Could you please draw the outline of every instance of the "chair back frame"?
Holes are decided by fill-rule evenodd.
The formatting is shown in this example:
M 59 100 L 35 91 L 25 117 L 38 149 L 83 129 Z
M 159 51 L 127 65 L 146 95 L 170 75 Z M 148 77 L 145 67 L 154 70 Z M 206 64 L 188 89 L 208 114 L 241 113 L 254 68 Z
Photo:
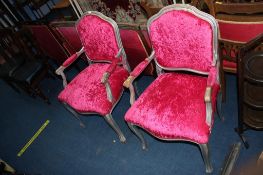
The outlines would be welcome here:
M 214 2 L 215 7 L 214 11 L 216 11 L 213 13 L 221 13 L 219 12 L 230 14 L 237 14 L 235 13 L 244 14 L 249 14 L 262 13 L 263 4 L 262 2 L 240 3 L 234 3 L 218 2 Z
M 149 19 L 147 23 L 147 29 L 150 36 L 151 31 L 150 30 L 151 23 L 157 19 L 164 14 L 170 11 L 177 10 L 181 10 L 186 11 L 204 20 L 210 24 L 212 28 L 213 32 L 213 52 L 212 50 L 213 54 L 212 66 L 216 66 L 218 73 L 219 71 L 218 51 L 218 26 L 217 22 L 214 18 L 214 17 L 208 14 L 203 12 L 192 6 L 187 4 L 173 4 L 175 5 L 170 5 L 160 10 L 159 13 L 156 14 Z M 209 73 L 210 72 L 205 72 L 192 69 L 188 68 L 169 68 L 161 66 L 157 61 L 155 56 L 154 61 L 155 59 L 157 73 L 158 75 L 164 71 L 162 70 L 175 71 L 188 71 L 204 75 L 208 75 Z M 217 77 L 218 79 L 219 81 L 219 77 Z
M 82 19 L 88 15 L 90 15 L 98 17 L 103 20 L 107 22 L 112 26 L 114 31 L 117 44 L 119 50 L 121 55 L 120 55 L 122 59 L 122 63 L 125 69 L 129 71 L 127 72 L 130 72 L 130 67 L 128 63 L 126 54 L 123 48 L 123 47 L 122 43 L 118 26 L 116 22 L 112 19 L 106 16 L 99 12 L 95 11 L 87 11 L 77 20 L 75 24 L 75 28 L 77 28 L 78 24 Z M 92 64 L 92 62 L 110 62 L 107 60 L 94 60 L 90 59 L 86 53 L 85 51 L 85 54 L 88 60 L 88 62 Z M 82 44 L 84 47 L 83 43 Z M 81 38 L 80 36 L 79 38 Z M 79 33 L 78 34 L 79 36 Z

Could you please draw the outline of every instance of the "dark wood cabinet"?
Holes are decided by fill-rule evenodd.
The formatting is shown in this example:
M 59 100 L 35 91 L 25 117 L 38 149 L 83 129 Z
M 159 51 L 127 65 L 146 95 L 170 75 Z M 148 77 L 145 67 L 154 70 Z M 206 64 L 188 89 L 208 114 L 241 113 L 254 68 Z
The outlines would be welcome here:
M 239 120 L 237 131 L 240 135 L 246 146 L 248 149 L 248 144 L 243 135 L 242 135 L 245 130 L 249 128 L 256 129 L 263 129 L 263 51 L 259 49 L 263 39 L 263 33 L 253 40 L 247 43 L 240 51 L 238 62 L 238 114 Z
M 263 52 L 255 52 L 255 53 L 248 55 L 244 58 L 244 79 L 243 86 L 244 84 L 243 113 L 243 119 L 245 123 L 251 127 L 258 129 L 263 128 Z

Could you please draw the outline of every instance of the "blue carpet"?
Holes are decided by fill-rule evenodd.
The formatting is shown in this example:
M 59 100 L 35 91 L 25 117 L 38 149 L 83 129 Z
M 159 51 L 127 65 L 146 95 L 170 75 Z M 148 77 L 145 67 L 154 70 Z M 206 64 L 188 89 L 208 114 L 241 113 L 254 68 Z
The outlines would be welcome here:
M 70 175 L 75 174 L 79 175 L 96 174 L 132 175 L 136 174 L 147 175 L 157 175 L 162 174 L 169 175 L 181 174 L 186 175 L 201 174 L 205 174 L 205 169 L 199 149 L 196 145 L 182 142 L 164 142 L 156 139 L 144 132 L 149 147 L 148 151 L 143 151 L 139 141 L 128 128 L 123 119 L 125 112 L 129 107 L 129 93 L 125 92 L 119 103 L 113 112 L 113 116 L 123 131 L 127 139 L 127 144 L 120 143 L 115 133 L 108 125 L 103 118 L 95 115 L 87 116 L 83 116 L 82 120 L 85 124 L 87 128 L 81 128 L 77 120 L 58 102 L 56 97 L 62 88 L 62 80 L 45 79 L 41 85 L 46 93 L 50 98 L 52 104 L 48 105 L 38 98 L 34 99 L 23 93 L 19 94 L 15 92 L 8 86 L 4 82 L 0 81 L 0 104 L 1 108 L 0 125 L 1 140 L 0 145 L 0 157 L 6 161 L 11 165 L 19 172 L 34 174 L 49 175 Z M 214 169 L 214 174 L 219 174 L 223 166 L 225 157 L 229 151 L 230 146 L 240 140 L 234 130 L 237 124 L 236 81 L 235 75 L 227 75 L 227 98 L 226 102 L 223 106 L 223 114 L 226 120 L 222 121 L 217 117 L 214 126 L 210 140 L 211 156 L 212 162 Z M 242 146 L 241 152 L 236 165 L 240 166 L 249 160 L 254 159 L 259 155 L 263 148 L 263 132 L 255 131 L 248 131 L 245 133 L 251 147 L 247 150 Z M 30 146 L 21 157 L 17 157 L 17 153 L 28 141 L 47 119 L 51 121 L 46 128 L 34 142 Z M 154 79 L 146 76 L 137 81 L 141 92 Z

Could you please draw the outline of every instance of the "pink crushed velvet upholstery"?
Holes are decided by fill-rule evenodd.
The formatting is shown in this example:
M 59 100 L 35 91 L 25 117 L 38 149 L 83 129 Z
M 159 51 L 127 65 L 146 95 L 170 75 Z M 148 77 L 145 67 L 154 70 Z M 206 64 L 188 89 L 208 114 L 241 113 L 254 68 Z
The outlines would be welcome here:
M 193 75 L 174 73 L 166 73 L 160 75 L 143 93 L 135 102 L 125 115 L 125 120 L 143 128 L 155 136 L 162 139 L 171 139 L 175 140 L 178 139 L 187 140 L 201 144 L 208 142 L 208 138 L 210 134 L 210 129 L 206 122 L 206 109 L 204 100 L 204 96 L 207 84 L 207 77 Z M 215 101 L 217 92 L 219 88 L 218 84 L 214 84 L 212 94 L 213 103 L 213 108 L 215 108 Z
M 67 67 L 75 61 L 78 57 L 79 56 L 75 53 L 76 54 L 71 55 L 67 60 L 63 62 L 62 66 Z
M 107 98 L 106 90 L 105 85 L 101 83 L 101 78 L 110 65 L 111 64 L 99 63 L 95 63 L 97 64 L 92 64 L 85 69 L 74 78 L 65 88 L 59 95 L 58 97 L 60 101 L 66 103 L 72 107 L 72 108 L 81 113 L 98 113 L 104 116 L 110 113 L 115 103 L 112 104 Z M 118 100 L 122 92 L 122 85 L 125 80 L 128 76 L 128 72 L 124 68 L 117 66 L 115 70 L 111 75 L 109 79 L 109 83 L 111 87 L 114 99 Z
M 107 72 L 111 74 L 116 68 L 119 61 L 119 59 L 115 58 L 112 62 L 110 66 L 106 69 L 106 73 Z
M 205 72 L 209 72 L 212 60 L 213 60 L 212 41 L 213 34 L 212 31 L 211 26 L 208 22 L 189 13 L 181 10 L 182 11 L 170 11 L 165 13 L 157 20 L 153 21 L 150 25 L 150 37 L 155 53 L 157 61 L 161 66 L 168 68 L 188 68 L 197 70 Z
M 78 33 L 86 52 L 86 54 L 91 60 L 96 61 L 112 61 L 118 53 L 119 49 L 116 39 L 115 32 L 113 26 L 108 22 L 95 15 L 87 15 L 83 17 L 82 17 L 80 21 L 77 23 L 76 28 Z
M 147 60 L 145 60 L 143 61 L 135 67 L 135 69 L 129 74 L 132 76 L 136 77 L 140 75 L 148 65 L 150 62 Z

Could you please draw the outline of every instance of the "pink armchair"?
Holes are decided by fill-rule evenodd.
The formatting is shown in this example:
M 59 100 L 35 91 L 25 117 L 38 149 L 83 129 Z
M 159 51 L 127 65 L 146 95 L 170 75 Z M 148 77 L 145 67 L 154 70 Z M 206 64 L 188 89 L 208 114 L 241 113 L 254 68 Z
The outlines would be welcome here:
M 83 46 L 81 50 L 70 57 L 56 70 L 57 74 L 62 76 L 64 88 L 58 97 L 58 98 L 73 115 L 79 119 L 79 114 L 98 114 L 104 117 L 109 124 L 117 133 L 121 142 L 125 142 L 126 140 L 123 134 L 117 124 L 112 117 L 111 113 L 122 95 L 123 89 L 123 83 L 129 74 L 129 66 L 126 60 L 126 55 L 123 49 L 117 24 L 111 19 L 98 12 L 90 11 L 82 16 L 76 23 L 76 29 L 77 31 Z M 79 57 L 83 53 L 85 53 L 90 65 L 76 76 L 68 85 L 63 71 Z M 81 121 L 79 122 L 83 125 Z
M 213 116 L 216 106 L 216 100 L 218 92 L 220 88 L 219 75 L 218 47 L 217 43 L 218 39 L 217 24 L 213 17 L 189 5 L 181 5 L 177 4 L 165 7 L 160 12 L 149 19 L 147 25 L 150 38 L 153 48 L 151 56 L 137 66 L 131 73 L 127 80 L 125 81 L 124 86 L 130 89 L 131 93 L 131 99 L 130 97 L 131 106 L 125 115 L 125 119 L 131 129 L 141 141 L 143 150 L 147 148 L 143 135 L 139 132 L 138 127 L 143 129 L 152 135 L 162 140 L 174 141 L 181 140 L 195 143 L 199 145 L 206 167 L 206 172 L 210 173 L 213 169 L 209 157 L 208 143 L 213 124 Z M 134 96 L 133 81 L 154 58 L 158 76 L 152 83 L 140 96 L 135 102 Z

